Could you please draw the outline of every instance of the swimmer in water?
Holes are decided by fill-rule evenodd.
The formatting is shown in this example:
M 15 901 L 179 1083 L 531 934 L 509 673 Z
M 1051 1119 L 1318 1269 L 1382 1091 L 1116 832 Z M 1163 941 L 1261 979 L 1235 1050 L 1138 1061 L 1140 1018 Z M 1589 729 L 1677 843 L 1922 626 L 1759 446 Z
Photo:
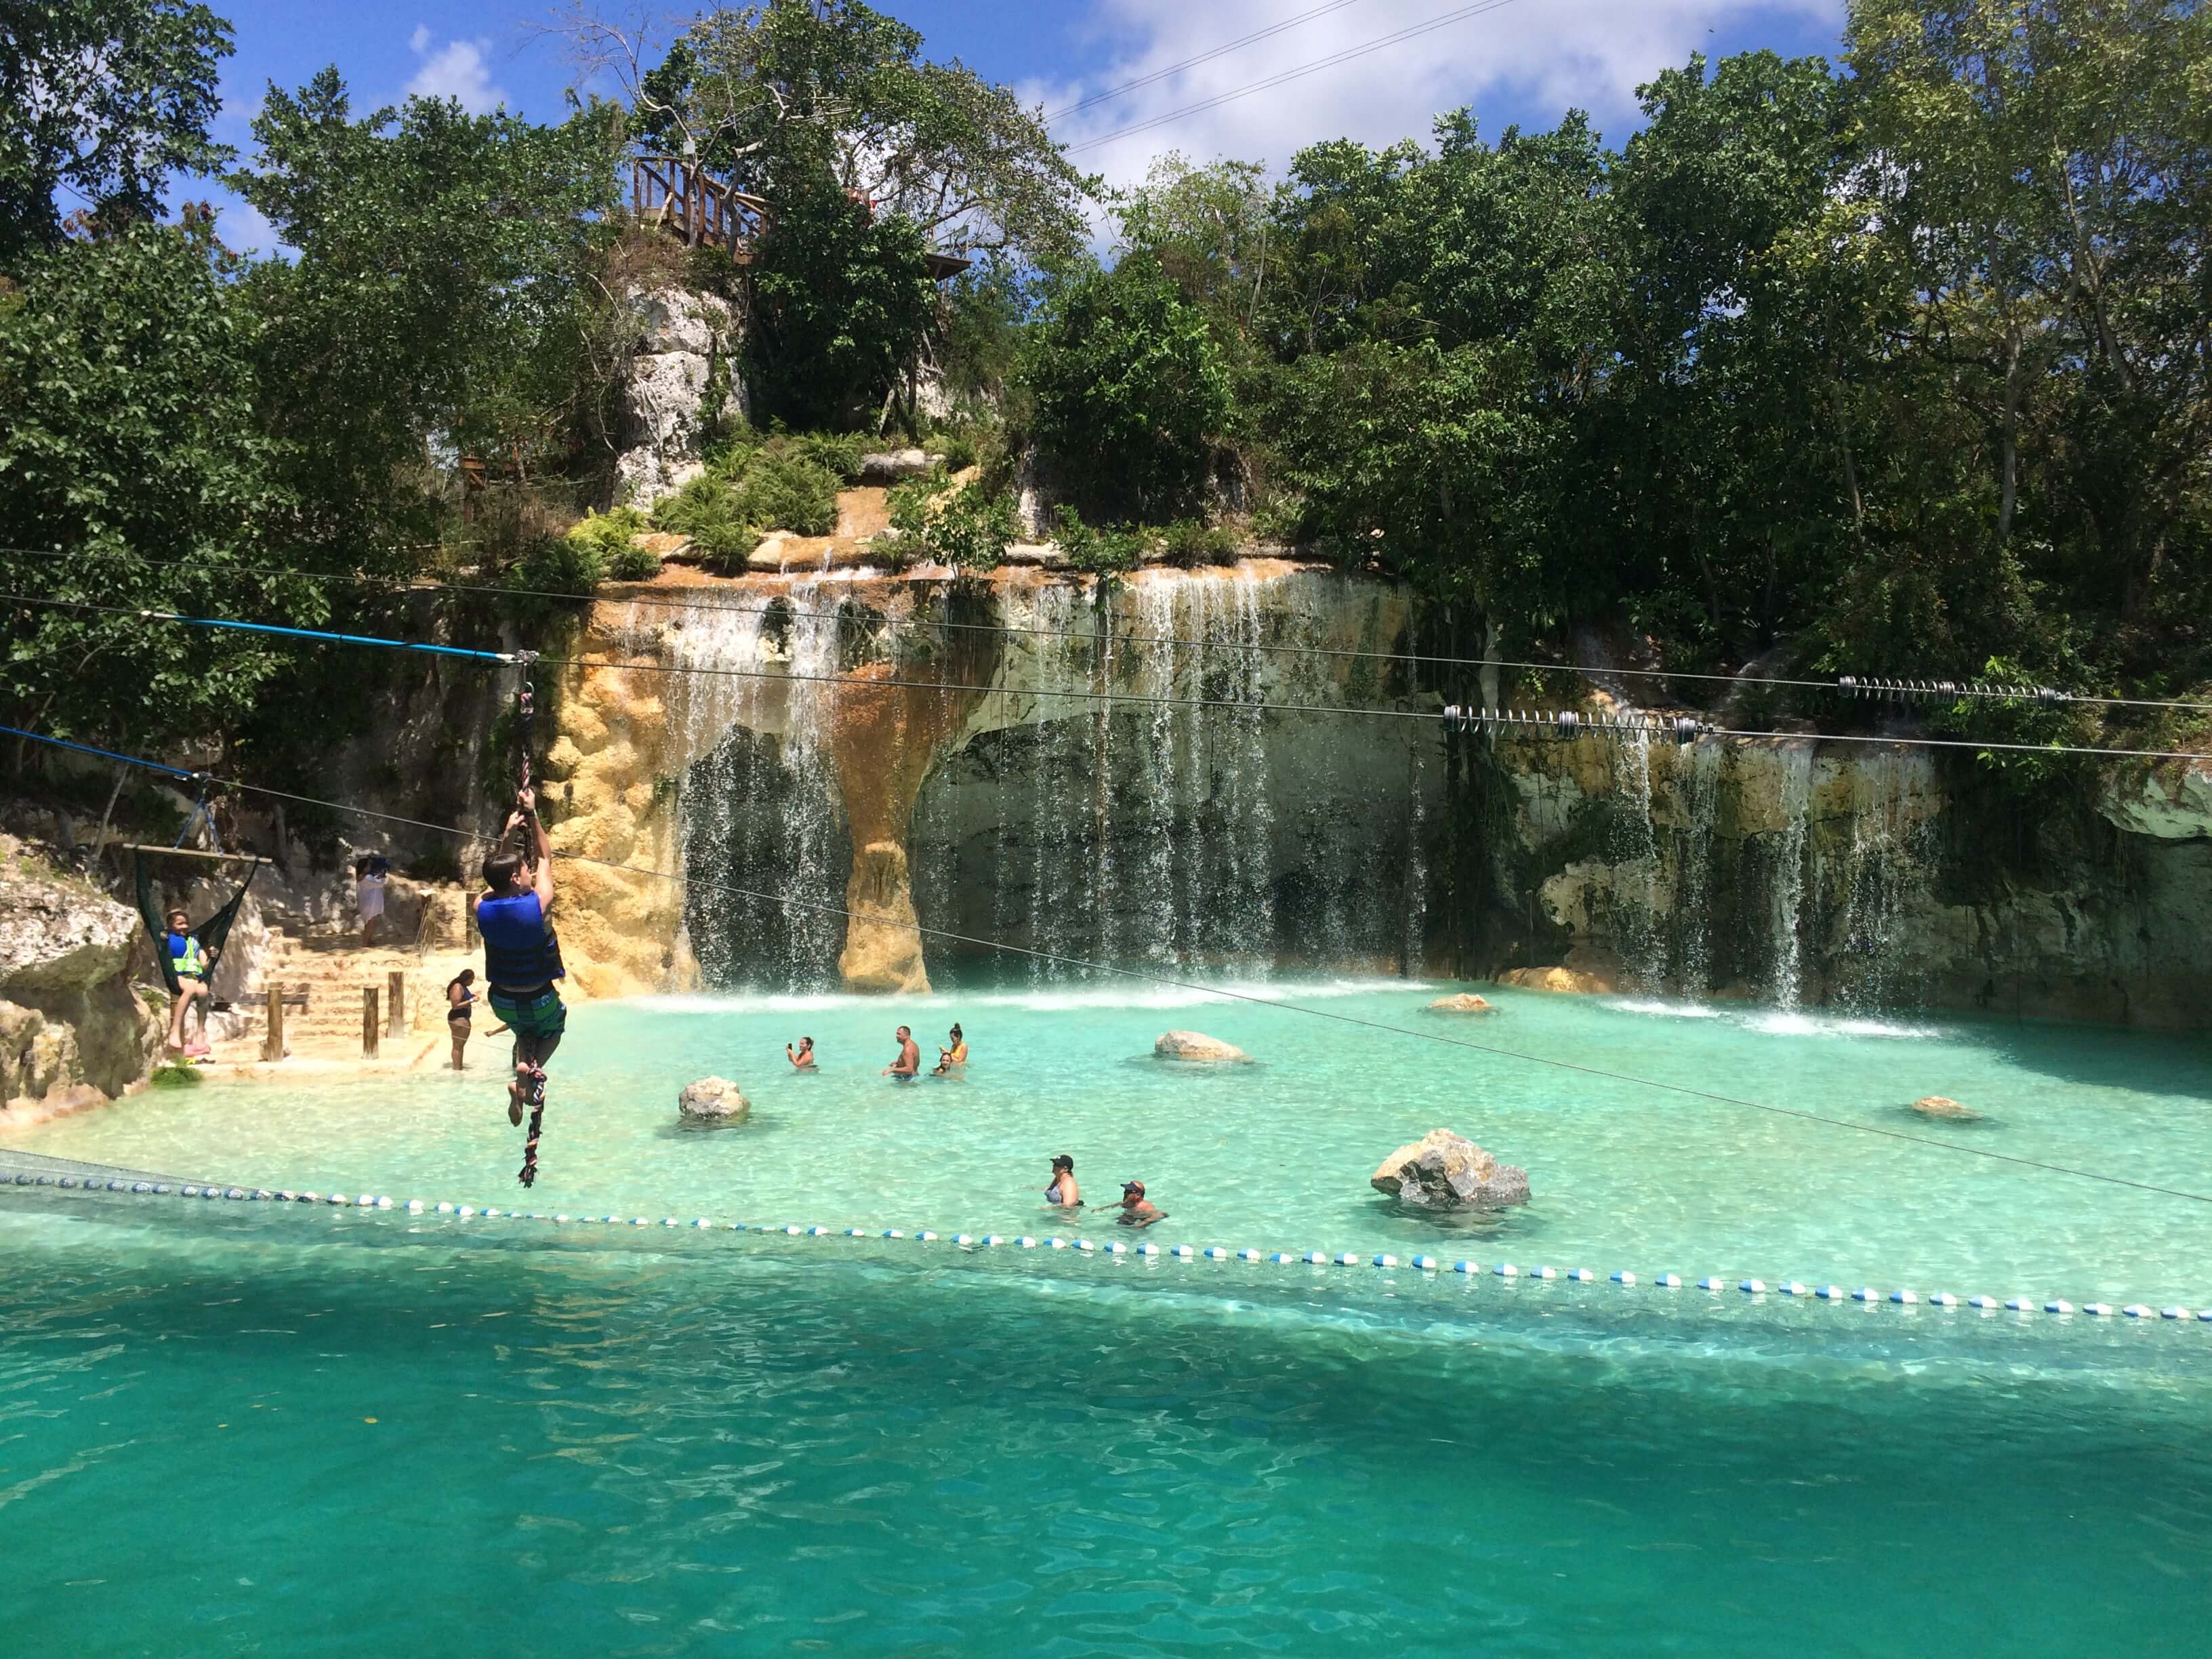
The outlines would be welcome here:
M 951 1047 L 940 1047 L 940 1063 L 933 1070 L 933 1075 L 944 1076 L 957 1067 L 964 1069 L 969 1053 L 960 1025 L 957 1023 L 951 1026 L 949 1034 Z
M 919 1072 L 919 1049 L 908 1026 L 902 1024 L 896 1029 L 895 1035 L 900 1047 L 898 1056 L 881 1074 L 908 1081 L 915 1080 Z
M 802 1036 L 795 1051 L 790 1043 L 787 1043 L 787 1057 L 797 1071 L 818 1070 L 814 1054 L 814 1039 L 810 1036 Z
M 1146 1197 L 1144 1182 L 1137 1181 L 1124 1182 L 1118 1225 L 1146 1227 L 1167 1218 L 1165 1213 L 1151 1204 Z
M 1045 1194 L 1048 1206 L 1070 1209 L 1082 1206 L 1083 1202 L 1074 1174 L 1072 1157 L 1064 1154 L 1055 1156 L 1052 1161 L 1052 1179 Z

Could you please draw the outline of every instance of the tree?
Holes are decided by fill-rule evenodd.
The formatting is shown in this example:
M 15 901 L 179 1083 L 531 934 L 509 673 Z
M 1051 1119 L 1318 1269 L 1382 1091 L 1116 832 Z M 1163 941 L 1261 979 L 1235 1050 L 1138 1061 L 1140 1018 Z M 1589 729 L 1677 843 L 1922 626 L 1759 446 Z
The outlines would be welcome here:
M 769 0 L 742 9 L 714 9 L 695 21 L 658 64 L 644 70 L 634 40 L 617 43 L 632 72 L 635 130 L 641 142 L 694 155 L 711 170 L 775 202 L 794 180 L 809 191 L 818 171 L 877 216 L 909 220 L 932 250 L 961 255 L 1011 248 L 1046 261 L 1073 256 L 1085 239 L 1080 205 L 1087 183 L 1066 160 L 1038 111 L 1024 109 L 1011 88 L 989 83 L 957 60 L 942 65 L 923 59 L 919 32 L 857 0 Z M 592 32 L 615 45 L 603 25 Z
M 1230 378 L 1204 313 L 1185 302 L 1157 262 L 1133 255 L 1110 270 L 1092 270 L 1067 278 L 1048 296 L 1027 341 L 1022 377 L 1034 406 L 1033 428 L 1046 464 L 1088 515 L 1109 519 L 1130 511 L 1156 520 L 1172 516 L 1192 500 L 1206 479 L 1212 441 L 1222 432 L 1231 413 Z
M 112 237 L 28 255 L 19 266 L 20 287 L 0 300 L 0 540 L 8 548 L 59 549 L 61 560 L 0 553 L 9 590 L 112 609 L 25 608 L 10 619 L 3 684 L 12 724 L 155 751 L 239 720 L 287 659 L 252 636 L 178 629 L 140 617 L 141 609 L 313 622 L 324 616 L 319 592 L 293 579 L 249 574 L 245 568 L 275 562 L 261 532 L 290 517 L 275 443 L 262 434 L 252 407 L 255 322 L 225 283 L 234 262 L 215 245 L 206 216 L 193 212 L 180 229 L 137 224 Z
M 295 465 L 299 538 L 364 559 L 435 528 L 427 462 L 433 441 L 526 468 L 564 457 L 588 394 L 580 337 L 597 299 L 592 270 L 611 203 L 615 133 L 605 109 L 582 110 L 559 127 L 540 127 L 504 112 L 471 117 L 453 101 L 414 98 L 356 120 L 337 72 L 326 68 L 295 95 L 271 87 L 253 127 L 257 161 L 232 180 L 298 256 L 255 264 L 242 279 L 246 297 L 261 319 L 258 419 L 286 439 Z
M 210 173 L 229 160 L 229 152 L 210 139 L 209 125 L 220 106 L 218 66 L 233 51 L 230 26 L 205 6 L 185 0 L 0 0 L 0 269 L 11 269 L 27 250 L 56 245 L 72 203 L 56 203 L 59 193 L 111 228 L 158 217 L 161 187 L 177 172 Z

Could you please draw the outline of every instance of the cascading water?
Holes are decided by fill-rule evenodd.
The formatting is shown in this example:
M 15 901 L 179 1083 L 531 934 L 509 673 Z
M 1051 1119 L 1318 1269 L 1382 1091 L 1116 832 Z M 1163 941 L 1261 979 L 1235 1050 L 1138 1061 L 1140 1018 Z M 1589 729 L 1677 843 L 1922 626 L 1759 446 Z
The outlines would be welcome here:
M 1784 827 L 1776 848 L 1770 912 L 1772 938 L 1771 998 L 1780 1008 L 1796 1009 L 1801 996 L 1802 913 L 1807 890 L 1806 871 L 1814 756 L 1810 745 L 1789 745 L 1780 751 L 1781 781 L 1779 804 Z
M 1613 837 L 1613 924 L 1620 956 L 1638 988 L 1651 992 L 1663 988 L 1668 968 L 1665 932 L 1661 921 L 1662 871 L 1658 839 L 1653 819 L 1650 740 L 1648 733 L 1638 730 L 1619 744 L 1614 758 L 1615 775 L 1622 804 Z
M 1711 991 L 1711 887 L 1715 816 L 1723 751 L 1717 741 L 1703 738 L 1687 749 L 1682 795 L 1689 827 L 1680 843 L 1672 907 L 1674 923 L 1669 975 L 1678 993 L 1696 998 Z
M 1933 766 L 1924 754 L 1873 748 L 1857 757 L 1853 774 L 1853 821 L 1844 872 L 1837 958 L 1848 969 L 1839 1000 L 1869 1012 L 1891 1005 L 1906 989 L 1910 972 L 1902 953 L 1903 921 L 1924 896 L 1933 879 L 1930 822 L 1915 806 L 1934 790 Z

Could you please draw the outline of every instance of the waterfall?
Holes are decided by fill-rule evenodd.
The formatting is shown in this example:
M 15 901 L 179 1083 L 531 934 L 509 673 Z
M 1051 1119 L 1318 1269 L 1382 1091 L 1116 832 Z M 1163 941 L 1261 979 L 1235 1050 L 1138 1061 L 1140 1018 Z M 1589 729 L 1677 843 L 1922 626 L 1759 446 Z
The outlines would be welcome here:
M 843 904 L 851 854 L 826 746 L 823 688 L 813 678 L 838 672 L 837 595 L 844 585 L 801 580 L 774 599 L 688 607 L 674 614 L 632 606 L 619 632 L 626 648 L 637 650 L 639 636 L 653 635 L 671 666 L 699 672 L 667 675 L 667 726 L 676 766 L 680 857 L 687 876 L 684 932 L 708 981 L 801 988 L 818 985 L 834 964 L 844 933 L 842 917 L 805 906 Z M 791 896 L 798 904 L 746 899 L 715 890 L 714 884 Z
M 1933 768 L 1926 756 L 1899 750 L 1869 749 L 1857 757 L 1853 771 L 1853 818 L 1844 877 L 1838 956 L 1847 978 L 1841 1000 L 1869 1010 L 1887 1006 L 1905 990 L 1907 970 L 1901 951 L 1904 921 L 1932 882 L 1931 832 L 1925 818 L 1913 810 L 1915 797 L 1933 791 Z
M 1667 975 L 1665 931 L 1661 922 L 1661 866 L 1658 842 L 1653 820 L 1650 737 L 1640 729 L 1621 741 L 1616 752 L 1615 771 L 1626 804 L 1613 835 L 1613 926 L 1623 962 L 1637 988 L 1652 992 L 1663 988 Z
M 1686 751 L 1688 763 L 1683 792 L 1689 827 L 1680 844 L 1673 907 L 1674 927 L 1671 976 L 1679 993 L 1696 998 L 1711 990 L 1711 890 L 1714 825 L 1723 750 L 1716 739 L 1700 738 Z
M 1771 997 L 1779 1007 L 1795 1009 L 1801 995 L 1802 915 L 1806 891 L 1806 866 L 1814 757 L 1810 745 L 1790 745 L 1779 750 L 1781 780 L 1779 802 L 1784 827 L 1777 850 L 1771 890 L 1771 915 L 1773 940 Z

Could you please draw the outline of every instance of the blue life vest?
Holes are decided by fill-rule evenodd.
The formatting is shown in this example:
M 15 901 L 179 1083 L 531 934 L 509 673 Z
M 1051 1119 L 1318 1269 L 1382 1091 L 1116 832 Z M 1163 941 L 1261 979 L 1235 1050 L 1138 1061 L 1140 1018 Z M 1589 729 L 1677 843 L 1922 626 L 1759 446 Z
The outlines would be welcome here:
M 485 977 L 491 985 L 513 990 L 536 989 L 565 975 L 556 938 L 535 892 L 480 900 L 477 911 L 478 925 L 485 946 Z
M 191 934 L 171 932 L 165 935 L 165 947 L 169 957 L 173 971 L 180 976 L 204 978 L 208 970 L 206 958 L 199 940 Z

